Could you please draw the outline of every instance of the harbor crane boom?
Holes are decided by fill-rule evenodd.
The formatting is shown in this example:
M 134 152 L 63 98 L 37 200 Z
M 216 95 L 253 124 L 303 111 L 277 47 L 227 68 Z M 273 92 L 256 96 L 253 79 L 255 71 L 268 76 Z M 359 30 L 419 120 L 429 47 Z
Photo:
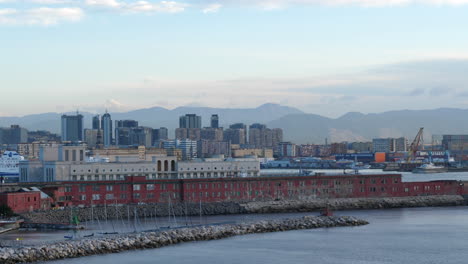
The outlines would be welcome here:
M 416 154 L 420 147 L 423 143 L 423 133 L 424 127 L 420 128 L 415 138 L 411 144 L 408 152 L 408 156 L 407 161 L 408 163 L 416 158 Z

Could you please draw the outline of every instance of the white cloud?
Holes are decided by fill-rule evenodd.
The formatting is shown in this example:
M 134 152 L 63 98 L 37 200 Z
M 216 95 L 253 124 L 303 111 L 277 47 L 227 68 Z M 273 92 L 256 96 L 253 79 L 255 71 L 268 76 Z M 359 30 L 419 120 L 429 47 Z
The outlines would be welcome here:
M 72 0 L 24 0 L 28 2 L 28 3 L 39 4 L 47 4 L 45 5 L 54 4 L 64 4 L 73 3 Z
M 6 9 L 0 9 L 0 16 L 4 16 L 14 14 L 18 12 L 16 9 L 8 8 L 4 8 Z
M 176 13 L 183 12 L 188 5 L 186 4 L 176 2 L 172 1 L 162 1 L 158 3 L 153 3 L 146 1 L 139 1 L 125 5 L 124 10 L 132 12 L 151 12 L 172 13 Z
M 151 2 L 143 0 L 138 1 L 128 2 L 113 0 L 86 0 L 85 4 L 89 6 L 93 6 L 114 9 L 123 12 L 137 13 L 144 12 L 149 12 L 172 13 L 176 13 L 184 11 L 188 5 L 186 4 L 173 1 L 169 1 Z
M 219 11 L 219 10 L 222 6 L 223 5 L 217 3 L 215 4 L 211 4 L 206 7 L 201 11 L 206 14 L 209 13 L 215 13 Z
M 85 15 L 82 9 L 73 7 L 63 8 L 54 8 L 42 7 L 40 8 L 34 8 L 25 10 L 9 9 L 0 9 L 0 24 L 21 25 L 53 25 L 63 21 L 71 22 L 75 22 L 80 20 Z
M 85 4 L 91 6 L 97 6 L 111 8 L 117 8 L 121 6 L 122 4 L 114 0 L 85 0 Z

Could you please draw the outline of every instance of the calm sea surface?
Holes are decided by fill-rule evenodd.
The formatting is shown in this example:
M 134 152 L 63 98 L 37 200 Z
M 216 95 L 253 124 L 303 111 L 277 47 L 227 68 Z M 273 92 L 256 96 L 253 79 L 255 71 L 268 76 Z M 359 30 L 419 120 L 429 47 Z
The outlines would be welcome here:
M 337 212 L 341 215 L 352 215 L 366 219 L 371 222 L 368 226 L 293 231 L 285 232 L 241 236 L 220 240 L 188 243 L 157 249 L 142 250 L 50 262 L 45 262 L 51 264 L 61 263 L 68 264 L 115 264 L 138 263 L 146 264 L 159 263 L 202 263 L 206 264 L 223 263 L 263 263 L 267 264 L 306 263 L 357 263 L 362 264 L 379 263 L 468 263 L 468 207 L 451 207 L 449 208 L 427 208 L 362 211 L 349 211 Z M 285 214 L 274 217 L 283 217 L 289 215 Z

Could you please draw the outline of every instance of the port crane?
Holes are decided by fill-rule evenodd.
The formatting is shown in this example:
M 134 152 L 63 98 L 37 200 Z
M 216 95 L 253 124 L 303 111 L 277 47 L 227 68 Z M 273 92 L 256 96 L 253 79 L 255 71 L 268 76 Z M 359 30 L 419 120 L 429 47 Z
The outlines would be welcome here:
M 408 164 L 411 160 L 415 160 L 417 151 L 419 151 L 420 146 L 422 146 L 423 142 L 423 135 L 424 127 L 420 128 L 415 138 L 411 144 L 409 148 L 407 162 Z

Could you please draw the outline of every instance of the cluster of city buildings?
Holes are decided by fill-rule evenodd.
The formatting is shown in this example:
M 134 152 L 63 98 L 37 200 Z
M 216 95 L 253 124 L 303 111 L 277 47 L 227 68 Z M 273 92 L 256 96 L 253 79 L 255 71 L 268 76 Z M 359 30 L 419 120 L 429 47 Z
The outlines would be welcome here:
M 272 158 L 277 148 L 279 143 L 283 141 L 283 132 L 280 128 L 271 129 L 261 124 L 253 124 L 248 127 L 244 124 L 240 123 L 230 125 L 227 129 L 219 126 L 219 117 L 216 113 L 211 116 L 209 127 L 202 127 L 202 117 L 194 114 L 187 114 L 179 118 L 179 127 L 174 130 L 174 138 L 170 138 L 168 129 L 164 127 L 154 128 L 139 125 L 137 120 L 117 120 L 113 122 L 110 114 L 106 113 L 102 117 L 98 116 L 93 117 L 91 129 L 83 129 L 83 115 L 62 115 L 62 142 L 85 142 L 90 149 L 133 147 L 144 146 L 148 148 L 157 148 L 164 149 L 170 154 L 180 155 L 179 159 L 188 160 L 196 158 L 206 158 L 216 155 L 232 156 L 237 157 L 242 154 L 268 155 L 263 157 Z
M 17 212 L 48 209 L 54 206 L 84 206 L 113 204 L 175 202 L 202 202 L 293 199 L 308 197 L 322 198 L 353 197 L 385 197 L 440 194 L 455 194 L 468 193 L 463 186 L 455 181 L 403 183 L 400 175 L 391 174 L 361 175 L 326 175 L 320 174 L 274 175 L 261 170 L 261 165 L 277 156 L 278 167 L 295 165 L 299 168 L 334 168 L 343 160 L 354 160 L 368 163 L 378 160 L 382 162 L 408 151 L 408 141 L 404 138 L 375 139 L 371 142 L 346 142 L 317 145 L 311 144 L 298 145 L 283 140 L 283 130 L 259 124 L 246 125 L 241 123 L 233 124 L 225 129 L 219 125 L 219 115 L 211 115 L 210 127 L 202 127 L 201 117 L 192 113 L 179 117 L 179 125 L 171 139 L 167 128 L 153 128 L 142 126 L 135 120 L 119 120 L 113 121 L 109 113 L 93 117 L 91 128 L 84 128 L 83 116 L 78 114 L 61 116 L 61 137 L 44 131 L 30 132 L 16 125 L 1 130 L 2 143 L 16 146 L 16 151 L 26 159 L 18 159 L 16 181 L 7 181 L 0 174 L 0 204 L 7 204 Z M 445 135 L 440 141 L 439 147 L 457 150 L 462 154 L 468 142 L 468 136 Z M 12 165 L 17 154 L 9 151 L 5 157 Z M 434 151 L 438 148 L 433 143 Z

